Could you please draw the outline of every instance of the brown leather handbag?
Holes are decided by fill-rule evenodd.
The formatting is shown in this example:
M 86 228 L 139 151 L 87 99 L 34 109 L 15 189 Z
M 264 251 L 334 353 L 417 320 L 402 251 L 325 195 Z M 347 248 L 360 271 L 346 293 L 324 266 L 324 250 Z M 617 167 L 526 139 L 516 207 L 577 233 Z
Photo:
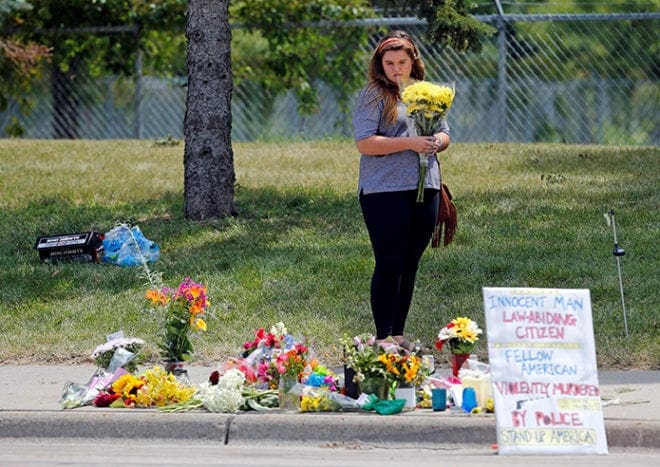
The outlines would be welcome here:
M 432 236 L 431 245 L 434 249 L 440 246 L 442 234 L 444 229 L 444 246 L 446 246 L 452 242 L 457 226 L 457 210 L 452 200 L 453 198 L 446 184 L 443 183 L 440 191 L 438 214 L 435 227 Z

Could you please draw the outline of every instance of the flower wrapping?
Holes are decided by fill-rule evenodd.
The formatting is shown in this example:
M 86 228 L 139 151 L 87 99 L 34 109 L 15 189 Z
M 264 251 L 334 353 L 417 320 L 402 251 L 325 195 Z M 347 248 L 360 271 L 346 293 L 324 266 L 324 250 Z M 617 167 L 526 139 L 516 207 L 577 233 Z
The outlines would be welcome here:
M 137 369 L 137 363 L 136 359 L 144 343 L 143 339 L 135 338 L 129 338 L 123 337 L 123 333 L 119 332 L 116 337 L 109 338 L 106 342 L 97 346 L 91 356 L 98 367 L 113 373 L 117 368 L 124 367 L 130 372 L 135 372 Z

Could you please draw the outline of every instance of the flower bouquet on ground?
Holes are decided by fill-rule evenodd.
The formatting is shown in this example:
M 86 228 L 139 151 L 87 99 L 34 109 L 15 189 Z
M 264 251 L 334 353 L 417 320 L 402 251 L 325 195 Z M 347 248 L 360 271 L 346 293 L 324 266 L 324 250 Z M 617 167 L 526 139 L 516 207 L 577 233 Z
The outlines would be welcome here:
M 282 376 L 288 376 L 299 382 L 305 372 L 309 372 L 310 354 L 308 347 L 288 333 L 286 326 L 282 322 L 278 322 L 267 332 L 262 328 L 257 329 L 254 340 L 245 342 L 243 346 L 243 356 L 242 360 L 235 362 L 240 366 L 251 370 L 255 376 L 255 383 L 258 387 L 274 389 L 278 387 Z
M 70 409 L 93 404 L 96 397 L 102 392 L 107 390 L 114 381 L 127 374 L 137 371 L 138 360 L 144 340 L 136 338 L 125 338 L 122 331 L 106 336 L 106 342 L 97 346 L 91 355 L 97 367 L 86 384 L 80 384 L 69 381 L 65 384 L 60 402 L 63 408 Z
M 409 118 L 409 131 L 410 135 L 432 136 L 439 130 L 441 120 L 445 118 L 453 102 L 455 94 L 453 87 L 435 84 L 425 81 L 418 81 L 406 86 L 401 93 L 401 100 L 406 105 Z M 417 202 L 423 202 L 424 185 L 430 158 L 434 154 L 425 154 L 419 153 L 419 174 L 417 196 Z
M 386 377 L 391 380 L 397 386 L 404 386 L 415 387 L 423 383 L 426 378 L 427 371 L 423 368 L 422 360 L 419 356 L 412 354 L 402 354 L 395 350 L 390 350 L 379 355 L 379 359 L 386 368 Z
M 160 407 L 185 402 L 191 399 L 195 391 L 193 387 L 180 383 L 174 375 L 157 366 L 146 370 L 140 376 L 127 373 L 115 380 L 108 389 L 100 392 L 94 400 L 94 406 L 101 407 L 139 408 Z
M 355 372 L 354 381 L 363 389 L 373 380 L 380 381 L 385 384 L 386 392 L 378 394 L 379 398 L 391 398 L 395 389 L 401 385 L 416 387 L 426 379 L 429 369 L 424 367 L 420 356 L 406 351 L 393 342 L 377 344 L 374 337 L 369 335 L 359 335 L 351 339 L 346 339 L 342 341 L 346 366 Z
M 165 412 L 177 412 L 201 409 L 217 413 L 234 413 L 244 410 L 266 411 L 279 406 L 278 392 L 274 390 L 256 388 L 245 379 L 245 374 L 239 368 L 231 368 L 223 373 L 217 370 L 212 372 L 208 381 L 197 386 L 194 396 L 190 400 L 162 407 L 158 410 Z
M 315 358 L 310 360 L 310 366 L 311 372 L 305 374 L 300 382 L 307 386 L 324 388 L 332 392 L 338 391 L 339 382 L 337 377 L 334 372 L 318 362 Z
M 60 403 L 63 409 L 71 409 L 93 404 L 99 394 L 106 392 L 113 382 L 125 375 L 130 374 L 123 367 L 118 367 L 112 374 L 102 368 L 98 368 L 91 377 L 86 384 L 75 383 L 70 381 L 65 384 L 60 401 Z
M 327 387 L 303 386 L 301 390 L 301 395 L 300 410 L 303 412 L 332 412 L 359 409 L 360 407 L 357 401 L 336 391 L 332 391 Z
M 123 331 L 118 332 L 108 336 L 106 342 L 96 347 L 91 356 L 94 360 L 96 365 L 101 369 L 113 373 L 119 368 L 123 368 L 132 373 L 136 372 L 139 361 L 141 356 L 140 351 L 145 342 L 141 339 L 137 338 L 124 338 Z
M 193 347 L 190 338 L 190 334 L 195 331 L 205 331 L 207 327 L 205 319 L 205 314 L 210 304 L 207 295 L 207 287 L 186 277 L 175 290 L 165 287 L 148 289 L 145 295 L 148 305 L 151 309 L 159 312 L 159 317 L 163 323 L 162 340 L 159 346 L 161 353 L 164 362 L 182 362 L 191 360 L 193 356 Z
M 384 352 L 383 348 L 376 344 L 375 336 L 366 334 L 362 334 L 356 336 L 351 339 L 346 338 L 341 341 L 344 353 L 344 364 L 354 372 L 354 382 L 358 384 L 372 378 L 381 379 L 385 379 L 387 372 L 385 367 L 379 358 L 379 355 Z
M 442 350 L 445 343 L 448 342 L 451 350 L 453 371 L 454 376 L 458 376 L 458 371 L 464 362 L 467 359 L 474 349 L 475 344 L 482 332 L 475 321 L 467 317 L 459 317 L 454 319 L 439 331 L 435 345 L 438 350 Z

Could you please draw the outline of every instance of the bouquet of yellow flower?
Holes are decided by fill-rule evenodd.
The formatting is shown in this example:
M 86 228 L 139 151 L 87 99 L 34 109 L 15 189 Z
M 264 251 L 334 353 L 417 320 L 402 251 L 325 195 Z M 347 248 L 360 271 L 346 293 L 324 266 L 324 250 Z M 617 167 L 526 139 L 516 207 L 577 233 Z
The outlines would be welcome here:
M 438 350 L 442 349 L 445 342 L 449 342 L 452 354 L 459 355 L 468 354 L 472 352 L 479 335 L 483 332 L 478 326 L 476 322 L 466 317 L 457 317 L 440 330 L 437 337 L 435 346 Z
M 454 100 L 455 92 L 453 88 L 445 85 L 439 85 L 424 81 L 419 81 L 406 87 L 401 94 L 401 100 L 407 107 L 407 112 L 412 122 L 410 130 L 421 136 L 433 136 L 439 129 L 441 120 L 444 119 Z M 423 202 L 424 183 L 428 167 L 430 154 L 418 154 L 420 163 L 420 171 L 418 183 L 417 202 Z
M 411 386 L 416 386 L 422 384 L 426 378 L 426 373 L 423 369 L 422 361 L 419 356 L 412 354 L 399 354 L 396 350 L 379 354 L 379 360 L 384 366 L 387 373 L 386 378 L 397 384 L 405 384 Z
M 181 384 L 171 373 L 166 372 L 163 368 L 157 366 L 152 369 L 148 369 L 142 375 L 125 374 L 114 381 L 109 389 L 98 394 L 94 401 L 94 405 L 98 407 L 128 407 L 135 408 L 160 407 L 172 404 L 185 402 L 191 399 L 195 391 L 193 387 Z
M 159 345 L 163 359 L 167 362 L 180 362 L 192 359 L 193 353 L 193 347 L 189 337 L 190 331 L 205 331 L 207 327 L 204 318 L 205 313 L 210 304 L 207 295 L 207 287 L 197 283 L 186 277 L 175 290 L 165 287 L 158 289 L 149 289 L 145 295 L 148 304 L 154 309 L 165 309 L 165 321 L 162 341 Z

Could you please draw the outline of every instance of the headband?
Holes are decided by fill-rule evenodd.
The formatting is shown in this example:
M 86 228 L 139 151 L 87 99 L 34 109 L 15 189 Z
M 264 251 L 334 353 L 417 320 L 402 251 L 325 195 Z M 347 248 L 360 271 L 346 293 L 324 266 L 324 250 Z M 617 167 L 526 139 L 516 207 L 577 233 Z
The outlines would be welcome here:
M 379 49 L 381 51 L 386 47 L 391 45 L 395 45 L 397 47 L 407 47 L 411 48 L 415 53 L 416 49 L 410 40 L 403 38 L 396 37 L 392 37 L 385 40 L 380 44 Z

